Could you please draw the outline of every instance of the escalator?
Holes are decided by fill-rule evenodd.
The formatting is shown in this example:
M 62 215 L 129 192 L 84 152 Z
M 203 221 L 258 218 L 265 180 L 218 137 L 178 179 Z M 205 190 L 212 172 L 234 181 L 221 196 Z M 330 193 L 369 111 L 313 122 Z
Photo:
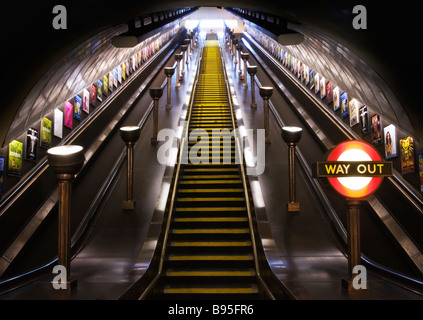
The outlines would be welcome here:
M 254 234 L 249 200 L 243 168 L 236 161 L 236 142 L 232 133 L 236 125 L 225 80 L 219 47 L 217 40 L 207 40 L 197 79 L 197 84 L 192 98 L 191 111 L 187 114 L 189 139 L 186 152 L 182 153 L 179 176 L 175 181 L 176 188 L 164 243 L 162 272 L 148 294 L 143 294 L 141 299 L 260 299 L 267 298 L 257 274 L 257 254 L 254 243 Z M 213 134 L 219 132 L 219 140 L 211 139 Z

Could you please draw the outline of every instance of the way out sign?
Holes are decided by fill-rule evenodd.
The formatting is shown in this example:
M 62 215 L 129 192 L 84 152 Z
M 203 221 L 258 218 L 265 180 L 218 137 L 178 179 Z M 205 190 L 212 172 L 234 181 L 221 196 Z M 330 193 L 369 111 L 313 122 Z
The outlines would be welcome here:
M 327 178 L 334 189 L 342 195 L 348 198 L 364 198 L 376 191 L 385 176 L 392 176 L 392 162 L 383 161 L 376 149 L 362 141 L 352 140 L 341 143 L 329 152 L 326 161 L 318 162 L 313 166 L 313 177 L 318 178 Z

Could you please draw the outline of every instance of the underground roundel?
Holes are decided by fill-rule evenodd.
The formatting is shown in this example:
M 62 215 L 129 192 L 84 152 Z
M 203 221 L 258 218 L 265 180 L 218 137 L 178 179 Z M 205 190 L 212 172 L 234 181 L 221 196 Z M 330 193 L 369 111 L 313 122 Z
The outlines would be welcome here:
M 328 155 L 326 161 L 318 162 L 313 166 L 313 177 L 320 178 L 326 177 L 334 189 L 342 195 L 349 198 L 364 198 L 376 191 L 382 181 L 383 177 L 392 175 L 392 162 L 383 161 L 376 149 L 362 141 L 352 140 L 341 143 L 331 150 Z

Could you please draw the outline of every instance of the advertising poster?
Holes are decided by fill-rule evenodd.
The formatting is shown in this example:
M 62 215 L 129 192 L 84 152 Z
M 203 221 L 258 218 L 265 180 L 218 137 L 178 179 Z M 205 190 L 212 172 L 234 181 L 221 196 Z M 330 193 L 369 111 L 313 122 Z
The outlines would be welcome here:
M 108 77 L 108 88 L 110 92 L 113 92 L 114 78 L 113 73 L 114 72 L 110 71 Z
M 53 132 L 54 136 L 55 136 L 61 139 L 63 136 L 63 112 L 60 110 L 56 108 L 54 111 L 54 128 Z
M 69 101 L 67 101 L 65 105 L 65 123 L 64 121 L 65 126 L 71 129 L 72 129 L 73 125 L 73 106 L 71 102 Z
M 125 68 L 127 78 L 130 74 L 129 61 L 126 61 L 125 64 Z
M 104 75 L 103 78 L 103 92 L 106 93 L 108 92 L 108 75 Z
M 344 118 L 348 116 L 349 116 L 348 103 L 348 94 L 345 92 L 343 92 L 340 99 L 341 99 L 341 117 Z
M 334 111 L 337 111 L 340 107 L 340 97 L 339 92 L 340 90 L 338 86 L 336 86 L 333 90 L 333 107 Z
M 322 77 L 320 81 L 320 97 L 321 99 L 325 98 L 326 94 L 326 81 L 325 77 Z
M 375 144 L 379 144 L 382 142 L 381 127 L 381 119 L 379 115 L 376 114 L 372 116 L 371 121 L 371 125 L 372 143 Z
M 117 68 L 114 68 L 113 76 L 114 86 L 117 87 L 118 85 L 118 72 Z
M 314 86 L 314 71 L 312 70 L 310 70 L 310 75 L 309 73 L 310 81 L 310 90 L 313 90 Z
M 359 103 L 356 99 L 352 99 L 349 104 L 349 108 L 350 126 L 352 127 L 358 124 L 359 122 Z
M 385 158 L 388 159 L 397 156 L 397 150 L 396 127 L 392 124 L 384 128 L 383 135 L 384 133 L 385 153 Z
M 80 121 L 81 120 L 81 116 L 82 98 L 78 95 L 75 96 L 74 113 L 74 118 Z
M 100 78 L 97 82 L 97 97 L 100 102 L 102 101 L 102 96 L 103 98 L 102 91 L 102 85 L 103 87 L 102 81 Z
M 418 155 L 419 167 L 420 185 L 420 190 L 423 194 L 423 153 L 419 153 Z
M 118 67 L 118 81 L 121 85 L 122 81 L 122 67 L 120 64 Z
M 90 94 L 88 90 L 84 88 L 82 96 L 83 94 L 82 100 L 83 98 L 82 107 L 83 111 L 88 114 L 89 114 L 89 96 Z
M 304 71 L 305 81 L 305 85 L 308 86 L 310 82 L 310 71 L 308 66 L 304 66 Z
M 369 133 L 368 115 L 367 106 L 364 106 L 359 109 L 360 123 L 361 133 L 364 135 Z
M 20 176 L 22 168 L 22 162 L 23 144 L 22 142 L 15 140 L 13 140 L 9 145 L 8 174 L 12 176 Z
M 94 83 L 93 85 L 92 83 L 90 91 L 90 103 L 93 105 L 95 105 L 97 98 L 97 88 Z
M 328 81 L 326 84 L 326 95 L 327 101 L 328 103 L 332 102 L 333 95 L 332 94 L 332 86 L 331 81 Z
M 302 62 L 299 60 L 297 60 L 297 67 L 296 74 L 298 78 L 301 78 L 302 72 L 301 73 L 302 69 Z
M 315 94 L 318 94 L 320 90 L 320 77 L 318 73 L 316 73 L 314 77 L 315 90 Z
M 408 137 L 401 139 L 400 140 L 401 165 L 402 172 L 403 176 L 405 174 L 413 173 L 415 172 L 414 151 L 414 140 L 412 137 L 408 136 Z
M 38 130 L 34 129 L 35 128 L 30 128 L 27 130 L 26 141 L 26 154 L 25 158 L 28 160 L 32 161 L 36 161 L 37 160 L 38 142 L 39 138 L 38 137 Z
M 5 158 L 2 156 L 0 156 L 0 198 L 3 193 L 4 189 L 3 190 L 4 180 L 4 176 Z
M 122 78 L 124 82 L 126 79 L 126 68 L 125 63 L 122 63 Z
M 50 148 L 51 144 L 52 134 L 52 122 L 51 120 L 47 118 L 43 118 L 41 121 L 41 139 L 40 146 L 46 148 Z

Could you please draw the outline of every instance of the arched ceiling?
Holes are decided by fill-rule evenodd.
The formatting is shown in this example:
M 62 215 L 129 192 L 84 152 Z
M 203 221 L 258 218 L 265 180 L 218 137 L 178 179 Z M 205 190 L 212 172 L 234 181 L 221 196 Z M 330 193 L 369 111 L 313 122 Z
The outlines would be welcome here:
M 2 144 L 9 125 L 26 95 L 34 85 L 49 69 L 57 61 L 83 41 L 107 28 L 144 14 L 165 10 L 187 7 L 203 6 L 244 8 L 270 13 L 317 29 L 350 49 L 370 65 L 388 84 L 401 102 L 413 123 L 414 129 L 419 139 L 423 141 L 422 113 L 417 103 L 422 68 L 420 59 L 420 49 L 416 48 L 419 31 L 419 3 L 406 0 L 400 2 L 336 0 L 323 1 L 297 0 L 284 1 L 265 0 L 181 0 L 131 1 L 127 0 L 111 1 L 42 1 L 23 3 L 8 0 L 2 3 L 2 38 L 3 60 L 1 66 L 6 84 L 3 88 L 0 121 L 0 147 Z M 352 25 L 353 17 L 352 8 L 359 4 L 367 7 L 367 21 L 368 25 L 366 30 L 355 30 Z M 53 17 L 53 7 L 59 3 L 67 8 L 67 30 L 55 30 L 52 25 Z

